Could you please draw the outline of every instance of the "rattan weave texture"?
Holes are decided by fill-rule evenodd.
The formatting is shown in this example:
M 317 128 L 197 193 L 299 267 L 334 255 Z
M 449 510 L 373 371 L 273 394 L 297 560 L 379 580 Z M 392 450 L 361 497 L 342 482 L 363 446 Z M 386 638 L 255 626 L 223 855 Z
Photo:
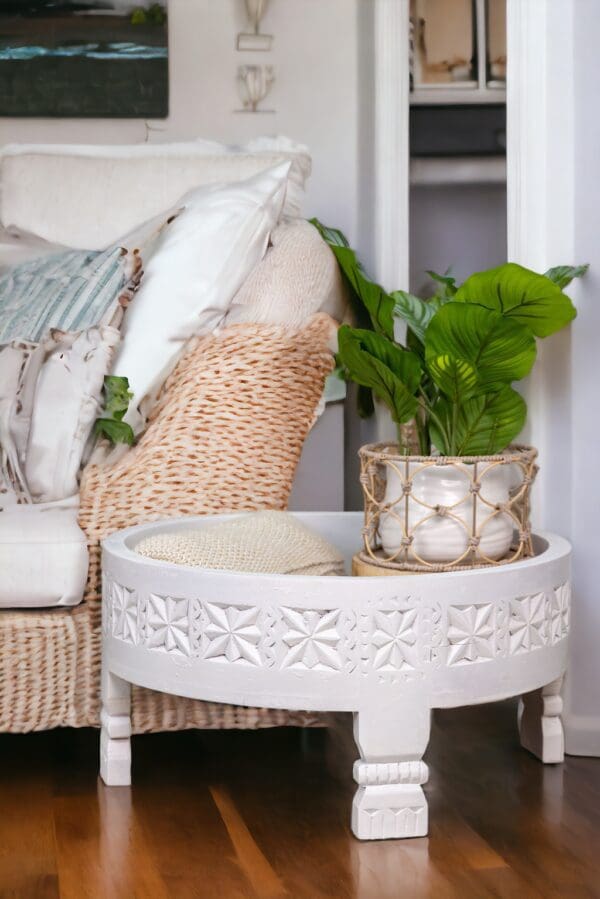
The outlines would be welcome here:
M 101 581 L 100 540 L 115 530 L 151 520 L 230 511 L 285 508 L 301 450 L 321 397 L 325 378 L 334 366 L 331 345 L 336 323 L 326 315 L 317 314 L 304 328 L 292 331 L 280 326 L 240 324 L 194 340 L 166 383 L 147 428 L 137 445 L 113 465 L 89 465 L 82 477 L 80 522 L 89 539 L 90 567 L 84 603 L 74 609 L 0 613 L 0 731 L 21 732 L 63 726 L 99 726 Z M 133 727 L 136 732 L 198 728 L 255 727 L 319 723 L 319 717 L 308 713 L 236 707 L 185 699 L 135 688 L 133 698 Z

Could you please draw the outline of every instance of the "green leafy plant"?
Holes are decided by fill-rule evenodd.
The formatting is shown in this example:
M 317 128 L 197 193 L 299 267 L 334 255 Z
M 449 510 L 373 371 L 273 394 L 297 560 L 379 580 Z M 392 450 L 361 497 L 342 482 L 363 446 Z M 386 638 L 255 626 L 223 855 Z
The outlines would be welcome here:
M 94 435 L 105 437 L 113 443 L 123 443 L 133 446 L 134 440 L 134 433 L 129 424 L 123 421 L 129 405 L 130 400 L 133 395 L 129 389 L 129 383 L 127 377 L 111 376 L 105 376 L 103 385 L 104 397 L 104 408 L 102 416 L 96 420 L 94 427 Z
M 385 403 L 398 426 L 414 420 L 421 454 L 429 455 L 433 448 L 443 455 L 461 456 L 494 454 L 504 449 L 521 431 L 526 419 L 526 403 L 511 385 L 529 375 L 537 355 L 536 339 L 546 337 L 566 326 L 576 315 L 575 307 L 563 290 L 574 278 L 584 275 L 588 266 L 558 266 L 542 275 L 512 262 L 471 276 L 460 286 L 450 274 L 428 273 L 437 285 L 434 295 L 426 300 L 401 290 L 388 293 L 368 278 L 342 233 L 311 220 L 331 247 L 352 294 L 359 327 L 342 326 L 339 331 L 338 365 L 347 377 Z M 397 319 L 406 324 L 406 346 L 394 338 Z
M 167 18 L 166 8 L 159 3 L 155 3 L 147 7 L 138 6 L 133 8 L 130 14 L 130 21 L 132 25 L 164 25 Z

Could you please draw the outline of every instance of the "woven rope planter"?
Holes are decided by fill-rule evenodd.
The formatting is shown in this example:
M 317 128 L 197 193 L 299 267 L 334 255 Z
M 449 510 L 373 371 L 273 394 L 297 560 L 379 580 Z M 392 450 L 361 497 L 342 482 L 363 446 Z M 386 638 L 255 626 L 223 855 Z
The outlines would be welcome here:
M 364 550 L 358 555 L 363 561 L 388 568 L 411 571 L 448 571 L 508 563 L 533 555 L 529 518 L 531 485 L 535 478 L 537 452 L 534 448 L 514 445 L 499 455 L 470 457 L 437 457 L 399 454 L 397 445 L 375 444 L 362 447 L 359 452 L 365 511 Z

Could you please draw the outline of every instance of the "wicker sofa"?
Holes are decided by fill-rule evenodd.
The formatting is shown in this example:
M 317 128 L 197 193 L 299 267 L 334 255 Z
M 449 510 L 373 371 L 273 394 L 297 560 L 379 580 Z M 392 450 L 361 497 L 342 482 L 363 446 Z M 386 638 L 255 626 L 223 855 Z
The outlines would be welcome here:
M 332 368 L 332 319 L 321 313 L 297 330 L 277 325 L 239 323 L 191 342 L 166 382 L 138 444 L 114 461 L 93 462 L 83 470 L 80 485 L 80 526 L 86 534 L 90 561 L 84 602 L 71 608 L 0 610 L 0 731 L 21 732 L 64 726 L 98 726 L 101 598 L 100 541 L 116 529 L 150 520 L 214 512 L 286 508 L 303 444 L 322 401 L 324 380 Z M 166 208 L 201 176 L 209 184 L 231 168 L 239 179 L 276 161 L 282 152 L 293 159 L 288 215 L 296 217 L 311 159 L 282 139 L 266 149 L 260 140 L 237 160 L 225 154 L 207 160 L 214 147 L 193 144 L 127 148 L 12 148 L 0 165 L 0 218 L 44 239 L 69 246 L 102 247 L 114 230 L 122 234 L 139 220 Z M 246 709 L 189 701 L 137 689 L 132 705 L 135 732 L 202 727 L 249 727 L 315 723 L 315 716 L 260 709 Z
M 223 511 L 285 509 L 302 447 L 322 396 L 325 378 L 334 366 L 330 343 L 335 326 L 329 315 L 318 314 L 304 328 L 294 332 L 279 326 L 239 324 L 194 341 L 167 381 L 140 442 L 113 464 L 91 464 L 84 470 L 81 485 L 80 523 L 87 536 L 90 556 L 89 574 L 84 603 L 70 609 L 0 612 L 0 731 L 21 732 L 64 726 L 99 726 L 99 695 L 101 605 L 100 540 L 115 529 L 150 520 Z M 252 709 L 186 700 L 137 688 L 133 697 L 133 724 L 135 733 L 189 728 L 260 727 L 288 724 L 308 725 L 318 723 L 317 716 L 280 710 Z

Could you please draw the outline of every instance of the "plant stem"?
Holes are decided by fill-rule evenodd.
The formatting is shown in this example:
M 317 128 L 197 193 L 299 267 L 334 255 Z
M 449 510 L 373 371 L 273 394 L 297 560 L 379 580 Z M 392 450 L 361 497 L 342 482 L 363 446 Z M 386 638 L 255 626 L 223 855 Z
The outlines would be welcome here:
M 424 409 L 420 408 L 417 412 L 415 419 L 419 444 L 419 450 L 421 455 L 430 455 L 431 450 L 429 432 L 426 415 Z
M 450 451 L 450 455 L 456 455 L 456 445 L 458 425 L 458 405 L 455 401 L 452 404 L 452 429 Z
M 417 399 L 421 407 L 425 412 L 436 424 L 444 440 L 448 455 L 451 454 L 449 450 L 450 442 L 448 432 L 440 419 L 429 404 L 428 399 L 421 389 L 420 391 L 421 395 Z
M 410 455 L 410 447 L 406 444 L 405 439 L 405 435 L 403 432 L 401 423 L 396 425 L 397 430 L 397 434 L 398 444 L 401 450 L 401 455 Z

